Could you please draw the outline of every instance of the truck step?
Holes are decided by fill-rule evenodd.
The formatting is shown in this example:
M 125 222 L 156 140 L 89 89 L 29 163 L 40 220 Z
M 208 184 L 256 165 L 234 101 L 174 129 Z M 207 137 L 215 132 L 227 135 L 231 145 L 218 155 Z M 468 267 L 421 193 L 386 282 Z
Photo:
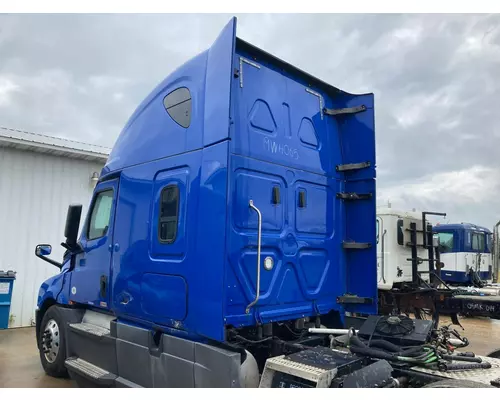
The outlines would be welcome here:
M 295 382 L 303 380 L 309 382 L 306 387 L 328 388 L 337 373 L 337 368 L 324 366 L 320 367 L 288 359 L 284 354 L 267 360 L 265 366 L 259 386 L 260 388 L 283 387 L 294 387 Z M 298 377 L 299 380 L 293 379 Z
M 68 327 L 67 348 L 67 358 L 82 358 L 88 363 L 117 375 L 118 371 L 116 360 L 116 340 L 112 331 L 108 327 L 85 321 L 80 323 L 69 323 Z
M 65 360 L 65 365 L 69 371 L 75 373 L 81 377 L 95 383 L 100 386 L 111 386 L 114 382 L 117 377 L 116 375 L 111 373 L 108 371 L 98 367 L 93 364 L 82 359 L 77 357 L 71 357 Z
M 89 323 L 84 322 L 80 323 L 77 323 L 69 324 L 70 328 L 77 331 L 84 332 L 91 335 L 99 337 L 108 336 L 110 335 L 110 330 L 106 328 L 96 325 Z

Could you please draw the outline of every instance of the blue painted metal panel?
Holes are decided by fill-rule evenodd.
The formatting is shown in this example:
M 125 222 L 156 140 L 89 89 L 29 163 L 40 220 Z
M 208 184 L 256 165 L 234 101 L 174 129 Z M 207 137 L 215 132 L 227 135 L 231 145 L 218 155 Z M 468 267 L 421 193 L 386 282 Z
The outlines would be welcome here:
M 226 297 L 225 314 L 227 323 L 238 325 L 249 325 L 256 321 L 280 320 L 318 314 L 317 302 L 327 305 L 328 310 L 341 308 L 336 304 L 336 297 L 345 292 L 345 282 L 342 278 L 343 253 L 334 250 L 340 246 L 343 219 L 335 217 L 340 214 L 340 200 L 336 199 L 335 192 L 342 182 L 329 177 L 233 154 L 230 165 L 228 233 L 226 279 Z M 272 257 L 275 266 L 269 272 L 261 267 L 260 299 L 249 315 L 245 315 L 245 308 L 254 299 L 256 291 L 257 239 L 257 214 L 248 207 L 250 199 L 261 210 L 263 223 L 261 265 L 266 257 Z M 297 206 L 297 194 L 299 189 L 308 190 L 307 206 L 301 210 Z M 280 188 L 280 205 L 272 204 L 272 189 L 275 185 Z
M 335 165 L 341 161 L 341 149 L 339 145 L 338 132 L 335 121 L 323 114 L 321 106 L 332 105 L 325 91 L 318 88 L 312 89 L 298 77 L 290 78 L 273 64 L 272 60 L 262 59 L 256 54 L 237 48 L 237 55 L 233 62 L 234 68 L 240 69 L 239 77 L 233 79 L 232 91 L 234 127 L 232 137 L 232 152 L 249 157 L 321 174 L 335 175 Z
M 64 275 L 65 274 L 61 273 L 50 278 L 43 282 L 39 290 L 37 300 L 37 307 L 40 308 L 46 300 L 50 299 L 52 300 L 56 300 L 63 286 L 64 280 Z M 61 304 L 67 304 L 67 302 L 61 302 Z M 68 287 L 70 285 L 65 285 Z
M 451 271 L 443 269 L 441 272 L 441 278 L 445 281 L 451 283 L 467 284 L 471 284 L 470 274 L 460 271 Z M 479 271 L 478 274 L 481 280 L 490 280 L 492 277 L 491 272 L 487 271 Z
M 208 52 L 206 68 L 206 79 L 205 92 L 203 146 L 207 146 L 216 143 L 229 137 L 230 103 L 232 68 L 232 61 L 234 50 L 236 36 L 236 18 L 232 18 L 222 31 Z
M 184 322 L 189 325 L 191 313 L 182 312 L 182 308 L 192 309 L 187 296 L 192 281 L 196 275 L 196 261 L 196 255 L 194 251 L 194 241 L 189 238 L 196 233 L 196 208 L 199 192 L 199 173 L 202 151 L 196 151 L 125 169 L 120 175 L 120 189 L 117 201 L 114 242 L 119 243 L 119 251 L 115 251 L 113 255 L 112 300 L 114 312 L 120 316 L 129 316 L 163 325 L 178 325 Z M 159 242 L 158 228 L 160 193 L 163 188 L 172 184 L 177 185 L 179 189 L 179 211 L 176 241 L 170 244 Z M 153 276 L 165 283 L 164 293 L 154 295 L 159 286 L 152 284 Z M 164 309 L 157 315 L 151 316 L 152 309 Z M 182 279 L 186 285 L 180 285 L 178 280 L 173 279 L 174 276 Z M 156 296 L 157 303 L 153 308 L 151 301 Z M 196 300 L 194 294 L 188 298 Z
M 345 308 L 353 312 L 376 313 L 377 307 L 375 228 L 375 199 L 375 154 L 373 95 L 354 96 L 337 90 L 313 79 L 248 45 L 238 41 L 232 67 L 240 72 L 233 79 L 232 91 L 234 124 L 232 128 L 229 201 L 231 207 L 228 225 L 228 265 L 226 271 L 227 292 L 225 312 L 227 322 L 239 325 L 316 315 L 341 308 L 335 301 L 338 296 L 348 293 L 373 299 L 373 305 L 349 305 Z M 259 301 L 250 315 L 245 315 L 245 306 L 254 299 L 256 287 L 256 244 L 257 222 L 256 213 L 247 206 L 251 198 L 262 213 L 263 229 L 262 263 L 265 257 L 271 257 L 276 261 L 273 271 L 261 271 L 261 289 Z M 337 118 L 327 116 L 322 108 L 345 108 L 360 105 L 368 107 L 364 113 Z M 335 196 L 342 191 L 369 192 L 374 197 L 370 200 L 345 204 Z M 371 165 L 368 169 L 344 174 L 336 172 L 336 165 L 369 161 Z M 344 252 L 341 242 L 347 239 L 370 243 L 372 249 Z M 271 203 L 271 195 L 273 186 L 280 188 L 282 202 L 278 206 Z M 304 209 L 298 206 L 298 191 L 305 191 L 307 205 Z
M 200 191 L 199 191 L 197 207 L 195 211 L 197 217 L 193 224 L 197 226 L 194 230 L 194 245 L 196 249 L 196 259 L 192 267 L 193 278 L 190 284 L 190 291 L 194 296 L 189 301 L 189 312 L 193 322 L 196 326 L 195 332 L 217 340 L 224 340 L 224 317 L 223 312 L 224 294 L 227 288 L 224 278 L 224 273 L 226 254 L 226 217 L 229 207 L 227 195 L 228 163 L 228 155 L 229 143 L 227 141 L 204 149 L 199 178 Z
M 222 310 L 226 199 L 227 161 L 228 143 L 224 142 L 202 150 L 161 160 L 124 170 L 121 175 L 120 190 L 116 218 L 115 241 L 120 243 L 120 251 L 113 255 L 113 308 L 116 314 L 122 318 L 132 317 L 147 325 L 153 323 L 187 331 L 197 335 L 223 340 L 223 320 Z M 158 242 L 157 227 L 159 193 L 163 187 L 173 183 L 180 186 L 180 205 L 177 239 L 173 244 L 162 244 Z M 151 279 L 145 277 L 145 273 L 181 277 L 185 283 L 185 287 L 173 281 L 168 296 L 158 297 L 155 309 L 165 309 L 160 313 L 151 316 L 151 300 L 157 287 L 150 285 Z M 187 308 L 184 316 L 182 308 Z M 181 310 L 175 311 L 177 305 Z
M 153 91 L 139 106 L 129 120 L 119 136 L 102 171 L 102 177 L 111 172 L 135 165 L 201 148 L 203 142 L 201 134 L 204 128 L 203 116 L 205 105 L 205 75 L 208 51 L 205 51 L 186 63 L 175 71 L 156 87 Z M 184 128 L 175 122 L 165 110 L 163 100 L 168 94 L 178 87 L 188 87 L 192 100 L 191 123 L 188 128 Z M 195 131 L 199 134 L 191 134 Z
M 187 315 L 187 281 L 181 276 L 154 273 L 145 273 L 141 279 L 141 286 L 140 291 L 142 296 L 141 301 L 142 309 L 149 319 L 155 320 L 159 318 L 168 319 L 172 319 L 178 321 L 184 321 Z

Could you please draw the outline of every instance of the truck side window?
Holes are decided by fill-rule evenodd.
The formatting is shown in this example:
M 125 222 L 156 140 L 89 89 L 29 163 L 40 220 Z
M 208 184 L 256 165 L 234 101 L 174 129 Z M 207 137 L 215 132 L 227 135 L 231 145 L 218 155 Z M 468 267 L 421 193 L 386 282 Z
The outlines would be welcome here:
M 185 128 L 189 128 L 191 117 L 191 95 L 189 90 L 185 86 L 180 88 L 176 89 L 167 95 L 164 99 L 164 106 L 167 112 L 174 121 L 181 126 Z
M 160 207 L 158 229 L 158 233 L 159 241 L 163 243 L 170 244 L 174 242 L 176 238 L 178 222 L 179 202 L 179 190 L 177 185 L 168 185 L 162 190 L 160 198 Z
M 109 227 L 110 218 L 113 199 L 113 190 L 111 189 L 100 192 L 96 196 L 95 201 L 93 206 L 88 228 L 87 233 L 87 240 L 93 240 L 105 236 Z
M 472 249 L 473 251 L 484 252 L 485 248 L 485 238 L 483 233 L 472 233 Z
M 399 245 L 404 245 L 404 240 L 403 221 L 402 219 L 398 219 L 397 224 L 397 240 Z

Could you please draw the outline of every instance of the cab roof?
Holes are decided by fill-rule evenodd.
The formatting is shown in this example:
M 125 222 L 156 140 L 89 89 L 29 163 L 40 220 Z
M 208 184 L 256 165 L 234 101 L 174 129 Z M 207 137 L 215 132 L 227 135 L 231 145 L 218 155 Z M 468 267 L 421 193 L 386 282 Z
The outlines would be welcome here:
M 488 228 L 480 226 L 470 223 L 457 223 L 453 224 L 444 224 L 434 225 L 433 230 L 437 232 L 441 231 L 450 230 L 471 230 L 482 231 L 487 233 L 491 233 L 491 232 Z

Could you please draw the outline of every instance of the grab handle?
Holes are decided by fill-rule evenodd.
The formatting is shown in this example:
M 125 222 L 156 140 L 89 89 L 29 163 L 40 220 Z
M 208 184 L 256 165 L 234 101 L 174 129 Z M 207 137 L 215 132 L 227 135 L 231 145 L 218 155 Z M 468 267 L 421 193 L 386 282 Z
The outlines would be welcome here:
M 260 294 L 260 269 L 261 247 L 262 225 L 262 215 L 259 209 L 254 205 L 253 200 L 249 200 L 249 207 L 254 210 L 255 210 L 258 216 L 258 233 L 257 256 L 257 267 L 256 290 L 256 294 L 254 299 L 246 308 L 246 314 L 249 314 L 251 307 L 255 305 L 258 302 Z

